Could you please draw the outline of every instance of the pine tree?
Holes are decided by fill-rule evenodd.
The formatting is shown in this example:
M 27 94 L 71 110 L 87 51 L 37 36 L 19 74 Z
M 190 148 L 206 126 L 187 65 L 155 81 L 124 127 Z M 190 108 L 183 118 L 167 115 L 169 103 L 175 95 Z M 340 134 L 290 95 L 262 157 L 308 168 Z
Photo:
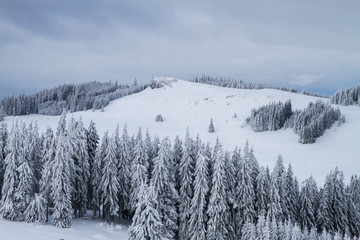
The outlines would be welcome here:
M 278 238 L 278 231 L 279 231 L 277 222 L 275 218 L 273 217 L 270 223 L 270 240 L 277 240 Z
M 266 220 L 265 219 L 264 214 L 260 214 L 262 215 L 259 215 L 258 220 L 256 224 L 256 240 L 263 240 L 265 224 Z
M 94 210 L 93 215 L 94 213 L 93 218 L 96 216 L 96 212 L 97 208 L 100 208 L 101 202 L 102 189 L 100 188 L 100 184 L 102 177 L 102 168 L 103 170 L 105 164 L 104 161 L 106 149 L 108 148 L 109 143 L 110 139 L 109 138 L 108 132 L 107 130 L 104 134 L 100 147 L 98 147 L 95 154 L 95 158 L 92 170 L 92 181 L 93 195 L 93 199 L 92 201 Z M 99 219 L 100 217 L 101 213 L 99 211 Z M 103 217 L 105 217 L 104 214 Z
M 205 146 L 203 146 L 199 149 L 198 156 L 196 163 L 195 173 L 194 188 L 194 194 L 191 203 L 190 211 L 191 213 L 189 224 L 189 229 L 188 227 L 189 235 L 191 240 L 202 239 L 206 239 L 206 224 L 207 220 L 206 211 L 207 210 L 206 199 L 209 189 L 208 184 L 208 165 L 207 167 L 208 160 L 205 153 Z
M 2 189 L 4 178 L 5 171 L 5 167 L 6 149 L 5 148 L 7 140 L 7 135 L 8 135 L 7 131 L 7 127 L 6 123 L 2 122 L 0 125 L 0 189 Z M 0 191 L 0 200 L 2 196 L 2 191 Z
M 242 235 L 241 239 L 244 240 L 255 240 L 256 238 L 256 229 L 254 223 L 250 221 L 246 221 L 242 229 Z M 219 239 L 218 237 L 217 239 Z
M 46 211 L 46 221 L 48 221 L 49 208 L 49 204 L 52 204 L 50 196 L 52 183 L 51 182 L 53 170 L 54 158 L 55 160 L 56 141 L 53 132 L 51 128 L 47 128 L 47 129 L 44 136 L 43 147 L 42 156 L 44 164 L 43 167 L 42 172 L 42 176 L 40 182 L 40 192 L 45 199 L 47 204 Z
M 250 153 L 248 147 L 248 141 L 244 148 L 244 157 L 240 160 L 239 165 L 239 181 L 237 187 L 236 195 L 238 196 L 238 214 L 236 220 L 241 225 L 248 221 L 253 222 L 255 218 L 256 214 L 255 209 L 255 194 L 253 176 L 253 165 L 250 158 Z M 239 234 L 241 230 L 237 228 L 238 237 L 242 236 Z
M 207 224 L 208 228 L 207 229 L 206 239 L 228 239 L 229 237 L 228 229 L 227 229 L 229 221 L 228 216 L 227 202 L 226 196 L 227 194 L 226 189 L 227 183 L 225 167 L 226 167 L 224 154 L 221 143 L 218 140 L 217 142 L 214 155 L 214 162 L 212 172 L 212 182 L 210 192 L 210 197 L 208 207 L 207 214 L 209 218 Z
M 104 162 L 104 167 L 102 170 L 102 177 L 100 183 L 100 187 L 102 194 L 102 200 L 105 210 L 106 216 L 108 221 L 113 221 L 114 217 L 117 213 L 119 209 L 118 202 L 118 194 L 119 188 L 117 163 L 116 152 L 116 144 L 114 140 L 114 136 L 112 136 L 105 150 L 105 155 L 103 160 Z
M 270 183 L 270 179 L 264 167 L 260 167 L 260 170 L 258 175 L 256 179 L 257 184 L 255 185 L 257 186 L 256 191 L 256 204 L 257 214 L 258 216 L 262 214 L 264 215 L 267 213 L 267 209 L 269 204 L 269 195 Z
M 94 122 L 92 121 L 91 120 L 88 128 L 86 132 L 86 141 L 87 145 L 88 161 L 89 165 L 90 177 L 88 178 L 87 187 L 88 193 L 87 197 L 88 203 L 88 207 L 91 207 L 93 204 L 94 193 L 91 181 L 94 175 L 92 171 L 94 167 L 95 158 L 96 154 L 96 150 L 98 146 L 99 140 L 99 136 Z
M 131 158 L 130 153 L 129 138 L 127 132 L 127 126 L 125 125 L 123 129 L 123 133 L 121 138 L 120 141 L 118 151 L 118 170 L 119 192 L 119 202 L 120 202 L 119 206 L 123 211 L 123 217 L 128 217 L 130 209 L 129 200 L 130 202 L 130 180 Z
M 133 211 L 135 211 L 138 200 L 138 195 L 139 189 L 142 184 L 146 184 L 148 181 L 148 175 L 147 168 L 148 170 L 147 161 L 147 156 L 143 142 L 141 131 L 141 129 L 139 129 L 136 140 L 134 148 L 134 157 L 131 164 L 131 193 L 130 197 L 131 207 Z
M 157 197 L 153 186 L 147 187 L 146 184 L 142 184 L 139 188 L 139 201 L 137 205 L 134 217 L 131 225 L 128 231 L 128 240 L 161 240 L 162 238 L 162 225 L 159 214 L 156 208 Z
M 20 139 L 21 139 L 20 131 L 18 122 L 16 121 L 11 130 L 7 146 L 7 151 L 8 153 L 5 159 L 5 167 L 4 180 L 2 188 L 1 208 L 0 211 L 2 214 L 3 218 L 14 221 L 21 218 L 21 214 L 15 203 L 15 195 L 18 187 L 19 179 L 19 174 L 17 170 L 19 166 L 24 160 L 24 155 Z
M 179 137 L 178 134 L 175 138 L 174 142 L 173 151 L 172 149 L 173 155 L 174 172 L 175 176 L 175 187 L 178 192 L 180 191 L 180 177 L 179 172 L 180 164 L 182 157 L 183 148 L 182 146 L 182 142 Z
M 28 206 L 25 212 L 25 221 L 29 223 L 45 223 L 46 219 L 47 219 L 46 214 L 46 208 L 47 202 L 46 204 L 46 199 L 41 196 L 42 195 L 35 194 L 34 198 L 32 200 Z
M 291 240 L 302 240 L 302 235 L 301 230 L 296 223 L 295 226 L 294 226 L 292 231 Z
M 284 185 L 287 190 L 287 197 L 283 199 L 287 207 L 288 205 L 288 210 L 287 214 L 286 214 L 291 221 L 294 222 L 297 216 L 297 206 L 296 208 L 298 202 L 297 195 L 297 191 L 294 178 L 291 164 L 289 164 L 288 169 L 285 175 L 284 184 Z
M 54 224 L 58 227 L 66 228 L 71 227 L 72 212 L 71 201 L 71 196 L 73 189 L 71 178 L 71 157 L 68 152 L 68 140 L 64 132 L 59 132 L 57 140 L 55 156 L 54 160 L 53 169 L 51 193 L 52 198 L 54 203 L 54 211 L 52 215 L 52 220 Z M 61 124 L 61 120 L 59 124 Z
M 163 236 L 171 239 L 175 237 L 177 233 L 178 229 L 177 223 L 178 219 L 178 214 L 176 210 L 176 206 L 178 201 L 178 194 L 175 188 L 175 181 L 174 176 L 171 172 L 174 170 L 172 164 L 171 148 L 169 139 L 167 138 L 162 140 L 158 156 L 154 160 L 154 166 L 152 175 L 151 184 L 153 186 L 158 197 L 157 201 L 158 203 L 156 207 L 159 213 L 164 228 L 163 231 Z
M 343 173 L 336 168 L 335 170 L 330 172 L 330 173 L 326 178 L 323 190 L 322 191 L 317 220 L 318 218 L 318 229 L 326 229 L 332 233 L 339 231 L 344 231 L 347 225 L 346 213 L 346 209 L 345 190 Z
M 184 141 L 183 146 L 182 159 L 181 157 L 179 168 L 179 177 L 180 181 L 179 182 L 180 186 L 179 195 L 179 233 L 180 239 L 185 240 L 189 239 L 189 222 L 191 213 L 190 210 L 191 202 L 193 195 L 193 187 L 194 165 L 193 163 L 194 161 L 192 157 L 194 155 L 192 151 L 193 151 L 192 142 L 189 135 L 189 132 L 187 131 Z
M 310 229 L 314 227 L 315 225 L 315 203 L 317 196 L 317 188 L 315 180 L 311 177 L 304 181 L 303 185 L 301 189 L 300 198 L 300 210 L 299 221 L 302 228 L 303 229 L 305 228 Z
M 208 132 L 211 133 L 215 132 L 215 128 L 214 127 L 212 117 L 210 120 L 210 124 L 208 128 Z
M 70 167 L 73 175 L 72 178 L 74 188 L 73 195 L 74 212 L 77 217 L 81 217 L 86 210 L 87 202 L 88 189 L 87 188 L 90 175 L 90 167 L 88 159 L 87 142 L 86 133 L 81 119 L 78 121 L 76 121 L 72 118 L 68 127 L 68 134 L 70 153 L 74 167 Z
M 274 174 L 274 171 L 273 174 L 271 176 L 271 182 L 269 196 L 270 197 L 269 200 L 268 213 L 270 218 L 281 219 L 282 213 L 280 198 L 278 183 L 278 179 L 277 174 Z

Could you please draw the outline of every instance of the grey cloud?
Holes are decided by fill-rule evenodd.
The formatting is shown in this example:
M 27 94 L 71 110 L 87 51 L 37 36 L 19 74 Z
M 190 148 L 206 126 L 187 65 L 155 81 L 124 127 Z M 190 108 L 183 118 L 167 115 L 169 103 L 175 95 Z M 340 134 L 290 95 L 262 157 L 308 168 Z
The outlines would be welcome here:
M 43 0 L 27 1 L 15 1 L 0 2 L 0 82 L 6 89 L 10 81 L 15 86 L 29 85 L 36 86 L 40 89 L 66 82 L 100 81 L 115 80 L 130 82 L 136 77 L 139 81 L 148 81 L 152 74 L 165 75 L 187 79 L 196 74 L 206 73 L 257 82 L 294 86 L 294 76 L 322 76 L 322 78 L 304 85 L 308 90 L 317 89 L 329 92 L 339 88 L 359 83 L 360 71 L 360 15 L 360 5 L 358 1 L 348 1 L 344 3 L 333 1 L 270 1 L 95 1 L 47 1 Z M 8 87 L 9 94 L 15 89 Z

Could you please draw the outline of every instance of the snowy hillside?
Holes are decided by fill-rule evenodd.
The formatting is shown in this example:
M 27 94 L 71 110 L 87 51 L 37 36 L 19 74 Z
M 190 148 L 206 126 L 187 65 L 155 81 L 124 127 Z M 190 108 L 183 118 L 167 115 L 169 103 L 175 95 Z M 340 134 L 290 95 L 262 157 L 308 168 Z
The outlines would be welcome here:
M 255 154 L 261 165 L 268 165 L 272 168 L 279 154 L 283 155 L 285 164 L 290 162 L 300 182 L 311 175 L 321 184 L 329 172 L 337 166 L 343 171 L 347 182 L 352 174 L 359 174 L 360 164 L 358 157 L 360 155 L 359 140 L 358 136 L 360 132 L 360 108 L 356 106 L 339 107 L 346 118 L 346 123 L 340 127 L 334 126 L 312 144 L 298 144 L 298 137 L 291 129 L 272 132 L 253 132 L 249 126 L 243 126 L 244 119 L 250 115 L 250 110 L 272 102 L 291 100 L 293 109 L 304 109 L 310 101 L 315 101 L 320 98 L 276 90 L 265 89 L 261 90 L 249 90 L 224 88 L 195 83 L 168 78 L 161 78 L 157 80 L 165 86 L 153 89 L 148 88 L 141 92 L 113 101 L 105 108 L 105 112 L 88 110 L 71 114 L 75 119 L 82 118 L 87 127 L 90 120 L 94 120 L 100 136 L 107 130 L 113 131 L 118 123 L 122 127 L 126 122 L 130 134 L 135 134 L 140 126 L 144 130 L 148 129 L 151 135 L 157 135 L 161 137 L 170 136 L 173 140 L 176 135 L 183 137 L 188 126 L 192 136 L 200 135 L 201 139 L 214 143 L 217 136 L 227 150 L 233 150 L 237 145 L 242 147 L 247 139 L 254 148 Z M 41 133 L 49 126 L 55 129 L 59 120 L 59 116 L 30 115 L 18 117 L 8 117 L 4 120 L 10 125 L 16 118 L 27 123 L 37 120 Z M 213 118 L 215 133 L 207 133 L 208 127 L 211 118 Z M 160 113 L 163 117 L 165 122 L 155 122 L 155 118 Z M 232 118 L 235 112 L 238 118 Z

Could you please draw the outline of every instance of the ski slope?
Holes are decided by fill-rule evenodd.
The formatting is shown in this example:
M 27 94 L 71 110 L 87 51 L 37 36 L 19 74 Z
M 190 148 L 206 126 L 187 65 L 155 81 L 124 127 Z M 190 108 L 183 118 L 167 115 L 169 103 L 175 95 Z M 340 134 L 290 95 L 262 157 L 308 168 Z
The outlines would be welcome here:
M 130 134 L 135 134 L 141 126 L 144 133 L 147 129 L 152 136 L 157 135 L 162 138 L 168 136 L 172 139 L 177 135 L 184 137 L 187 127 L 194 138 L 198 134 L 203 141 L 215 142 L 218 137 L 226 150 L 232 150 L 237 146 L 243 147 L 247 139 L 254 148 L 255 154 L 260 164 L 272 168 L 280 153 L 283 157 L 286 164 L 291 163 L 295 174 L 301 182 L 306 178 L 312 175 L 317 181 L 320 186 L 329 172 L 337 166 L 345 173 L 345 181 L 349 180 L 352 174 L 360 174 L 360 142 L 359 138 L 360 130 L 360 106 L 339 107 L 346 118 L 346 123 L 339 127 L 336 123 L 312 144 L 298 144 L 298 137 L 291 129 L 257 133 L 252 131 L 249 126 L 244 126 L 244 119 L 250 115 L 250 110 L 272 102 L 291 100 L 293 109 L 303 109 L 311 102 L 321 98 L 271 89 L 254 90 L 236 89 L 225 88 L 190 82 L 169 78 L 158 77 L 157 81 L 164 82 L 165 86 L 155 89 L 148 88 L 141 92 L 113 101 L 105 108 L 105 112 L 91 110 L 68 114 L 77 119 L 81 117 L 86 127 L 93 119 L 101 137 L 106 130 L 113 132 L 118 124 L 122 127 L 126 123 Z M 37 120 L 41 132 L 45 131 L 48 125 L 55 130 L 60 116 L 29 115 L 17 117 L 6 117 L 5 121 L 10 125 L 16 118 L 27 123 Z M 214 119 L 215 133 L 207 133 L 210 118 Z M 164 122 L 155 122 L 156 114 L 161 114 L 165 120 Z M 235 112 L 239 118 L 232 117 Z

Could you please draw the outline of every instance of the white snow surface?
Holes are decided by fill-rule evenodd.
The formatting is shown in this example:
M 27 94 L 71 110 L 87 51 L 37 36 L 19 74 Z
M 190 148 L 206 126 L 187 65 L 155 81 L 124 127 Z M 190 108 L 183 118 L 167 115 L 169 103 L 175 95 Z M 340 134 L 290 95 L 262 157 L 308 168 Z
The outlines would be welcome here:
M 92 220 L 91 218 L 75 219 L 72 220 L 72 227 L 63 229 L 56 227 L 50 223 L 44 224 L 32 224 L 24 222 L 15 222 L 6 220 L 1 217 L 0 218 L 0 240 L 5 240 L 79 240 L 126 240 L 128 227 L 127 224 L 122 224 L 116 223 L 112 224 L 108 224 L 102 220 Z
M 298 142 L 299 136 L 294 133 L 292 129 L 262 132 L 253 132 L 249 126 L 244 126 L 244 119 L 250 115 L 252 109 L 273 102 L 291 100 L 293 109 L 304 109 L 311 101 L 313 102 L 321 98 L 294 93 L 271 89 L 253 90 L 225 88 L 196 83 L 170 78 L 158 77 L 157 81 L 162 83 L 163 87 L 155 89 L 148 88 L 141 92 L 113 101 L 105 108 L 105 112 L 91 110 L 67 114 L 69 119 L 72 115 L 76 120 L 81 117 L 86 127 L 93 120 L 101 137 L 106 130 L 113 132 L 118 124 L 122 127 L 127 124 L 129 134 L 135 134 L 141 126 L 144 133 L 148 129 L 152 136 L 157 135 L 161 138 L 169 136 L 172 141 L 178 134 L 181 138 L 185 135 L 187 127 L 194 138 L 198 134 L 203 141 L 214 144 L 217 137 L 222 142 L 225 149 L 231 151 L 237 146 L 243 147 L 247 139 L 253 148 L 260 165 L 272 167 L 276 161 L 279 154 L 283 156 L 285 164 L 291 163 L 296 177 L 301 182 L 312 175 L 317 181 L 319 185 L 322 185 L 327 174 L 337 166 L 344 172 L 346 183 L 350 180 L 351 174 L 360 174 L 360 123 L 360 106 L 338 106 L 346 118 L 346 123 L 338 127 L 336 123 L 312 144 L 302 144 Z M 6 117 L 5 121 L 11 126 L 16 118 L 28 124 L 32 121 L 37 121 L 41 132 L 45 131 L 48 125 L 56 130 L 60 116 L 28 115 L 16 117 Z M 211 117 L 213 118 L 215 133 L 207 133 Z M 163 115 L 164 122 L 154 122 L 157 114 Z M 239 118 L 232 117 L 235 112 Z M 329 101 L 325 97 L 322 101 Z

